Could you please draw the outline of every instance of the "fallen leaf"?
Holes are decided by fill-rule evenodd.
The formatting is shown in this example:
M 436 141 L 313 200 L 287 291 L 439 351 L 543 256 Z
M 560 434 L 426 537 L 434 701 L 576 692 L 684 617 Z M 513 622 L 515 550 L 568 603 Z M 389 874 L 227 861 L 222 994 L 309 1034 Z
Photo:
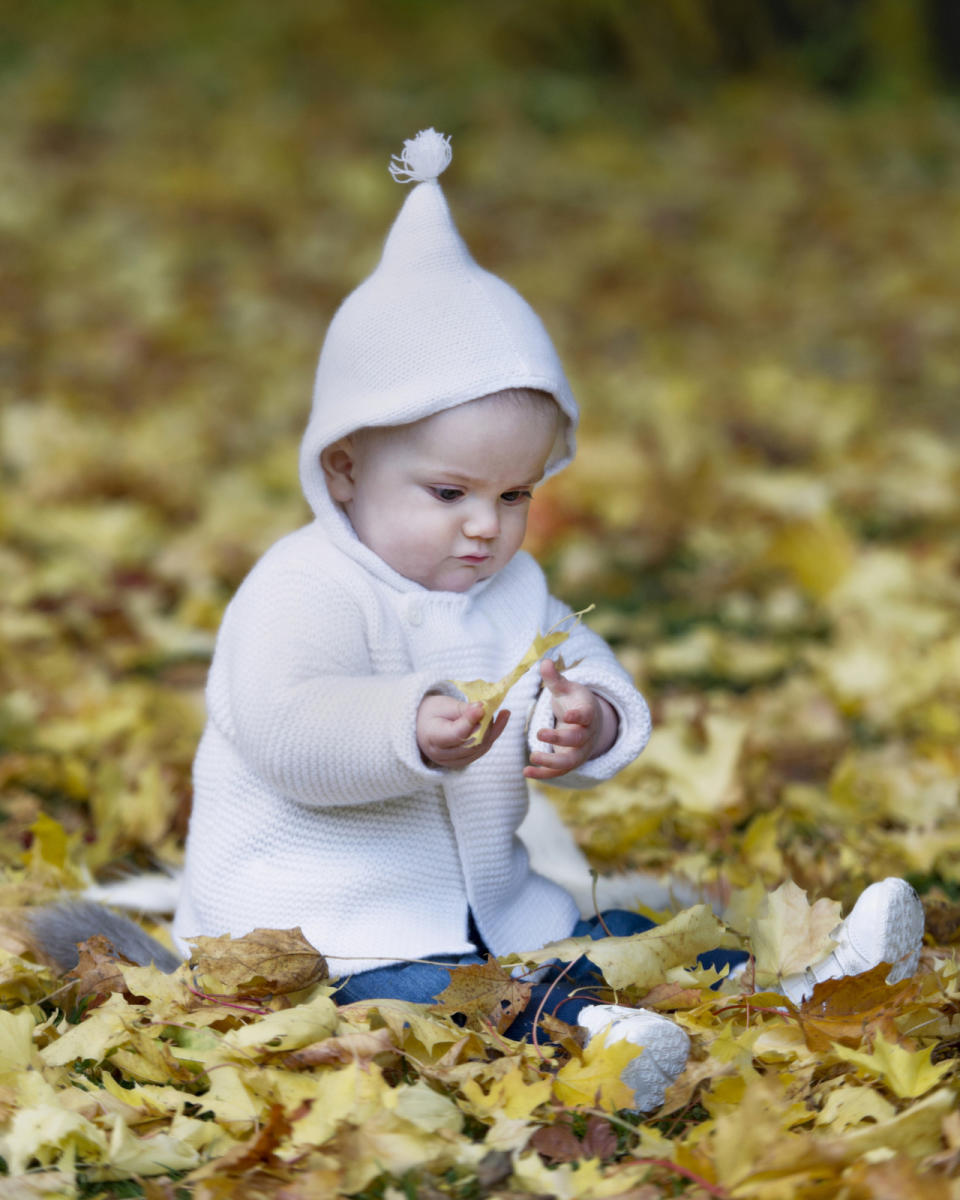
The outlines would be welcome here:
M 529 1147 L 537 1151 L 545 1161 L 552 1163 L 559 1162 L 572 1162 L 583 1156 L 583 1148 L 579 1139 L 574 1133 L 569 1122 L 559 1122 L 537 1128 L 528 1143 Z
M 114 993 L 99 1007 L 90 1012 L 81 1023 L 72 1026 L 63 1021 L 58 1031 L 59 1036 L 40 1051 L 41 1058 L 48 1066 L 64 1066 L 82 1059 L 100 1063 L 111 1050 L 136 1040 L 134 1024 L 139 1012 L 126 1003 L 120 993 Z
M 369 1061 L 382 1054 L 395 1053 L 397 1048 L 390 1030 L 385 1027 L 375 1031 L 350 1032 L 337 1036 L 330 1036 L 320 1041 L 305 1046 L 287 1055 L 283 1061 L 284 1066 L 294 1070 L 306 1069 L 325 1064 Z
M 196 937 L 188 939 L 193 949 L 190 961 L 199 987 L 208 994 L 248 997 L 252 998 L 300 991 L 328 977 L 327 961 L 304 937 L 299 926 L 288 930 L 257 929 L 236 939 L 228 934 L 217 937 Z
M 813 1051 L 821 1053 L 828 1051 L 834 1042 L 856 1047 L 876 1030 L 898 1036 L 894 1020 L 919 993 L 919 985 L 915 979 L 907 979 L 890 986 L 885 982 L 890 969 L 888 964 L 880 964 L 872 970 L 859 975 L 826 980 L 816 985 L 812 994 L 798 1009 L 797 1017 L 808 1047 Z
M 960 903 L 952 903 L 945 901 L 924 902 L 926 928 L 935 943 L 942 945 L 947 945 L 960 939 Z
M 844 1176 L 845 1194 L 851 1200 L 955 1200 L 956 1191 L 949 1179 L 937 1176 L 925 1170 L 907 1155 L 901 1154 L 882 1162 L 859 1162 L 852 1165 Z
M 228 1051 L 241 1050 L 245 1059 L 249 1058 L 248 1052 L 257 1048 L 273 1053 L 297 1050 L 335 1032 L 339 1022 L 338 1010 L 329 996 L 319 995 L 299 1005 L 265 1015 L 258 1020 L 243 1025 L 224 1034 L 220 1044 Z
M 630 936 L 598 938 L 576 937 L 553 943 L 534 951 L 504 956 L 507 962 L 519 961 L 530 965 L 552 960 L 570 962 L 584 955 L 599 967 L 607 983 L 614 989 L 630 988 L 649 989 L 665 981 L 666 972 L 674 967 L 692 965 L 698 954 L 721 945 L 726 933 L 723 925 L 707 905 L 695 905 L 647 931 Z
M 812 906 L 808 903 L 805 892 L 789 879 L 768 896 L 749 926 L 750 943 L 755 957 L 756 983 L 758 987 L 776 986 L 783 977 L 802 971 L 827 956 L 837 943 L 830 937 L 841 921 L 841 905 L 827 899 L 820 899 Z
M 572 1057 L 554 1076 L 553 1091 L 556 1098 L 571 1107 L 592 1107 L 611 1112 L 630 1107 L 634 1100 L 633 1090 L 620 1078 L 624 1067 L 644 1050 L 625 1039 L 608 1045 L 603 1035 L 590 1039 L 580 1058 Z
M 866 1121 L 879 1122 L 887 1120 L 895 1115 L 896 1110 L 891 1102 L 871 1087 L 850 1085 L 837 1088 L 830 1092 L 821 1110 L 816 1115 L 816 1125 L 829 1129 L 834 1133 L 841 1133 Z
M 695 1008 L 703 1003 L 703 995 L 701 989 L 686 987 L 680 983 L 666 982 L 654 986 L 642 998 L 642 1007 L 662 1012 L 667 1012 Z
M 929 1092 L 940 1083 L 943 1078 L 954 1069 L 951 1060 L 934 1064 L 931 1060 L 932 1047 L 912 1051 L 894 1042 L 887 1040 L 878 1032 L 871 1052 L 865 1052 L 838 1045 L 834 1049 L 835 1055 L 843 1061 L 851 1062 L 874 1076 L 880 1078 L 899 1099 L 915 1099 Z
M 494 1028 L 502 1032 L 524 1011 L 531 995 L 532 985 L 515 978 L 492 957 L 482 964 L 467 964 L 450 970 L 450 984 L 436 997 L 435 1011 L 451 1015 L 462 1014 L 473 1026 L 482 1029 Z
M 486 1093 L 475 1079 L 465 1080 L 460 1087 L 470 1111 L 479 1116 L 484 1117 L 500 1114 L 512 1120 L 528 1118 L 538 1108 L 549 1101 L 554 1086 L 549 1079 L 531 1079 L 519 1064 L 514 1064 L 507 1073 L 494 1080 Z
M 76 981 L 74 991 L 77 999 L 100 996 L 116 992 L 127 992 L 128 988 L 123 971 L 123 966 L 135 964 L 117 952 L 110 941 L 102 935 L 96 935 L 77 944 L 78 960 L 76 965 L 64 978 Z
M 588 1117 L 582 1140 L 583 1151 L 586 1157 L 602 1159 L 612 1158 L 618 1151 L 618 1137 L 609 1121 L 594 1114 Z
M 226 1178 L 241 1176 L 253 1167 L 274 1162 L 276 1158 L 276 1150 L 290 1134 L 293 1125 L 291 1117 L 281 1105 L 275 1104 L 268 1109 L 265 1122 L 261 1124 L 251 1139 L 240 1143 L 230 1150 L 220 1155 L 215 1161 L 198 1169 L 191 1174 L 191 1182 L 196 1182 L 216 1176 Z

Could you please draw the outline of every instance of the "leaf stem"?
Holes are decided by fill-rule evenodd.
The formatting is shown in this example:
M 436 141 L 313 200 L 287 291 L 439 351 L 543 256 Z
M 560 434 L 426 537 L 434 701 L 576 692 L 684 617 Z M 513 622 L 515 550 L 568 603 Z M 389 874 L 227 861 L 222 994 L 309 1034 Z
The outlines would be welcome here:
M 545 1005 L 555 987 L 577 962 L 584 958 L 584 954 L 580 954 L 574 959 L 570 961 L 551 983 L 540 1002 L 534 1018 L 532 1032 L 532 1043 L 542 1064 L 548 1062 L 540 1048 L 537 1030 Z
M 218 1006 L 234 1009 L 262 1016 L 271 1014 L 271 1010 L 261 1007 L 254 1007 L 240 1004 L 226 1000 L 222 995 L 207 993 L 188 984 L 187 988 L 190 993 L 203 1000 Z

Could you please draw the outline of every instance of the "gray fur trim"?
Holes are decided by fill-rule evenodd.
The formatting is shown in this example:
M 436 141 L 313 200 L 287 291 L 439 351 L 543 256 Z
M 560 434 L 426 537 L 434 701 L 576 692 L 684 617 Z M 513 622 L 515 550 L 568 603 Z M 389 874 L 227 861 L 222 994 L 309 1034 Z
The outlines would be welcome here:
M 140 965 L 153 964 L 166 973 L 176 970 L 181 962 L 180 958 L 147 933 L 131 919 L 94 902 L 77 900 L 58 903 L 25 910 L 24 917 L 31 933 L 46 954 L 64 972 L 72 969 L 78 962 L 77 943 L 99 934 L 107 938 L 120 954 Z

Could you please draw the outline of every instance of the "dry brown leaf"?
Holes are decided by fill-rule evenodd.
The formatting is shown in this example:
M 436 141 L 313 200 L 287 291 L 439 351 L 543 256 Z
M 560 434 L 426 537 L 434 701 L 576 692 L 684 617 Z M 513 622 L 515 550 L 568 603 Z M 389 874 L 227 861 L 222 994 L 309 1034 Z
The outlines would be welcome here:
M 191 1183 L 203 1180 L 241 1176 L 252 1169 L 275 1161 L 277 1148 L 289 1135 L 298 1113 L 288 1113 L 281 1104 L 273 1104 L 267 1112 L 265 1121 L 259 1126 L 253 1137 L 221 1155 L 216 1161 L 193 1172 L 189 1177 Z
M 703 994 L 700 989 L 686 987 L 682 984 L 666 982 L 657 985 L 640 998 L 642 1007 L 664 1012 L 695 1008 L 703 1004 Z
M 809 1049 L 818 1052 L 826 1052 L 834 1042 L 853 1047 L 859 1046 L 865 1038 L 880 1032 L 889 1039 L 898 1040 L 900 1036 L 894 1021 L 919 994 L 920 984 L 913 977 L 890 986 L 885 981 L 890 971 L 890 964 L 881 964 L 871 970 L 860 975 L 828 980 L 817 984 L 811 996 L 799 1008 L 797 1016 Z
M 492 958 L 488 957 L 486 963 L 465 965 L 451 970 L 450 984 L 437 998 L 434 1011 L 450 1014 L 463 1014 L 471 1026 L 485 1029 L 491 1026 L 499 1031 L 504 1031 L 526 1007 L 532 991 L 532 985 L 515 978 Z
M 569 1118 L 563 1117 L 553 1124 L 539 1127 L 531 1137 L 528 1145 L 539 1153 L 545 1161 L 554 1163 L 575 1161 L 585 1158 L 607 1159 L 614 1155 L 618 1148 L 618 1138 L 609 1121 L 592 1113 L 587 1119 L 582 1135 L 578 1137 Z
M 574 1133 L 569 1123 L 564 1121 L 540 1127 L 532 1134 L 528 1145 L 539 1153 L 544 1160 L 551 1163 L 575 1161 L 585 1156 L 581 1142 Z
M 133 962 L 117 952 L 110 941 L 102 935 L 96 935 L 78 944 L 78 963 L 64 978 L 75 981 L 75 995 L 78 1000 L 117 992 L 128 993 L 129 989 L 123 973 L 123 966 L 136 966 Z
M 582 1141 L 584 1156 L 592 1158 L 605 1159 L 613 1157 L 616 1153 L 618 1148 L 618 1137 L 609 1121 L 596 1115 L 591 1115 L 587 1120 L 586 1127 Z
M 191 960 L 198 986 L 207 994 L 239 996 L 252 998 L 297 992 L 328 977 L 327 961 L 304 937 L 299 926 L 285 930 L 257 929 L 236 939 L 228 934 L 217 937 L 197 937 L 188 939 L 193 949 Z
M 538 1029 L 555 1044 L 568 1054 L 579 1053 L 582 1048 L 584 1037 L 584 1031 L 579 1027 L 564 1021 L 545 1009 L 541 1014 L 538 1021 Z
M 395 1053 L 397 1048 L 390 1028 L 384 1027 L 372 1032 L 353 1032 L 327 1038 L 302 1048 L 284 1057 L 283 1065 L 295 1070 L 332 1063 L 365 1062 L 385 1053 Z

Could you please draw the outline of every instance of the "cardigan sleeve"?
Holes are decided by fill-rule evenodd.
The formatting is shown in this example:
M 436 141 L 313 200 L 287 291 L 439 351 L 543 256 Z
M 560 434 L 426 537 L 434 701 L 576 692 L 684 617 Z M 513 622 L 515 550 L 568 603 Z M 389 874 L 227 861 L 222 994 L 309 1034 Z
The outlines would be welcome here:
M 605 641 L 581 622 L 573 628 L 561 651 L 565 662 L 573 664 L 564 671 L 564 676 L 572 681 L 583 684 L 608 701 L 617 713 L 619 724 L 618 735 L 612 747 L 605 753 L 585 763 L 576 771 L 550 780 L 550 787 L 585 788 L 610 778 L 638 757 L 650 739 L 651 721 L 648 705 Z M 549 690 L 543 688 L 536 701 L 528 728 L 528 749 L 551 752 L 552 747 L 538 740 L 537 731 L 555 725 Z M 572 612 L 568 607 L 550 595 L 548 602 L 548 629 Z
M 338 581 L 287 568 L 277 572 L 257 567 L 231 602 L 221 627 L 207 691 L 209 717 L 249 767 L 272 788 L 307 805 L 352 805 L 383 801 L 439 783 L 441 772 L 424 764 L 415 738 L 417 707 L 428 692 L 452 692 L 448 684 L 424 672 L 373 673 L 367 642 L 366 625 L 360 602 Z

